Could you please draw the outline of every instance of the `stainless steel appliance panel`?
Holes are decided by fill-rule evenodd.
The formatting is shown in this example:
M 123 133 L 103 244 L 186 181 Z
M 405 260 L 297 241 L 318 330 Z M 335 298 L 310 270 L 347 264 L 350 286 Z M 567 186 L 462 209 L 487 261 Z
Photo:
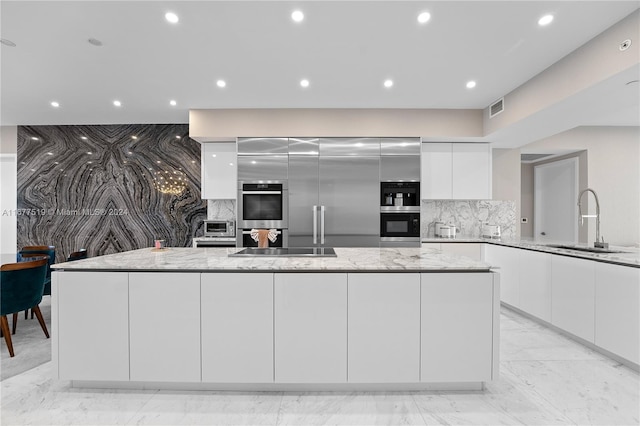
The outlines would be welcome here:
M 285 156 L 288 152 L 288 138 L 238 138 L 237 143 L 238 155 L 275 155 L 280 154 Z
M 387 155 L 385 156 L 381 156 L 380 177 L 382 181 L 420 181 L 421 156 L 417 155 Z
M 254 155 L 250 156 L 238 156 L 237 160 L 238 164 L 238 180 L 241 181 L 265 182 L 286 181 L 288 177 L 288 155 L 284 155 L 258 156 Z
M 313 208 L 319 205 L 319 167 L 318 144 L 317 139 L 311 140 L 292 139 L 290 144 L 289 167 L 289 242 L 292 247 L 309 247 L 313 245 L 313 235 L 315 230 L 317 241 L 318 226 L 318 214 Z M 314 214 L 316 219 L 316 225 L 314 228 Z
M 321 155 L 319 167 L 320 185 L 319 203 L 325 209 L 319 213 L 320 229 L 324 231 L 325 240 L 323 245 L 332 247 L 361 246 L 375 247 L 379 246 L 379 157 L 344 156 L 340 157 L 325 157 Z
M 320 156 L 335 156 L 368 157 L 366 156 L 376 157 L 380 156 L 380 138 L 318 138 L 319 144 Z
M 415 155 L 420 156 L 421 152 L 421 142 L 420 138 L 380 138 L 381 152 L 381 156 L 394 155 Z

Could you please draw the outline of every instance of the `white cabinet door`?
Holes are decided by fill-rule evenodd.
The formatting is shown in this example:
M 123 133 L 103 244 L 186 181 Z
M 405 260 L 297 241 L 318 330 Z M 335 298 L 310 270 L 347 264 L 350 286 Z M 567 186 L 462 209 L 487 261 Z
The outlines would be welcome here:
M 130 363 L 132 381 L 195 382 L 201 381 L 200 334 L 200 273 L 129 273 Z
M 203 273 L 201 277 L 202 323 L 202 382 L 235 383 L 272 383 L 274 379 L 273 356 L 273 273 Z
M 58 339 L 58 366 L 59 378 L 65 380 L 96 380 L 125 381 L 129 380 L 128 277 L 126 272 L 61 272 L 54 272 L 54 281 L 58 287 L 51 292 L 58 297 L 52 303 L 57 304 L 58 334 L 52 334 L 52 339 Z
M 482 261 L 482 252 L 481 243 L 440 243 L 442 253 L 444 253 L 468 257 L 475 260 Z
M 500 273 L 500 301 L 519 308 L 519 289 L 520 285 L 519 280 L 519 253 L 520 249 L 491 244 L 487 244 L 485 248 L 485 261 L 493 266 L 500 268 L 496 271 Z
M 218 142 L 214 143 L 201 143 L 201 199 L 237 199 L 237 155 L 235 142 L 227 142 L 221 143 Z
M 352 383 L 400 383 L 420 381 L 420 275 L 416 273 L 393 273 L 385 274 L 351 273 L 348 277 L 348 381 Z
M 594 343 L 595 311 L 594 301 L 595 297 L 595 262 L 586 260 L 557 255 L 552 255 L 552 304 L 551 323 L 556 326 L 590 342 Z
M 597 263 L 595 267 L 595 283 L 596 287 L 595 300 L 595 344 L 637 364 L 640 363 L 640 318 L 639 314 L 640 306 L 640 269 L 603 263 Z
M 275 382 L 280 383 L 343 383 L 347 381 L 347 273 L 275 273 Z
M 421 174 L 421 199 L 451 199 L 452 195 L 452 143 L 422 143 Z
M 452 199 L 491 199 L 490 175 L 491 171 L 490 164 L 490 159 L 491 153 L 489 144 L 483 143 L 452 143 L 453 160 Z
M 492 379 L 493 339 L 493 273 L 422 273 L 421 278 L 421 382 L 465 382 L 488 381 Z
M 551 321 L 551 254 L 526 250 L 519 250 L 519 308 L 526 312 L 543 320 L 549 322 Z

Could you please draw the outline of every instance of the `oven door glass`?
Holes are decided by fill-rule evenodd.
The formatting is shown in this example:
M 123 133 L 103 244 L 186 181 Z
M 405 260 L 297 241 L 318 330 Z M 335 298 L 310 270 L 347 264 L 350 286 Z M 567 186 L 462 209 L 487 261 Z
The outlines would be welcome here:
M 420 223 L 419 214 L 387 213 L 383 213 L 381 216 L 380 226 L 381 224 L 381 237 L 420 237 Z
M 242 195 L 243 199 L 243 220 L 283 220 L 282 198 L 282 194 L 248 194 L 246 193 Z
M 209 222 L 211 223 L 206 223 L 206 227 L 205 232 L 209 234 L 218 233 L 216 234 L 228 233 L 228 231 L 227 227 L 228 223 L 226 222 Z
M 253 240 L 250 235 L 250 230 L 244 230 L 242 234 L 242 247 L 258 247 L 258 242 Z M 269 247 L 283 247 L 283 241 L 284 239 L 281 230 L 279 230 L 276 241 L 274 242 L 268 240 Z

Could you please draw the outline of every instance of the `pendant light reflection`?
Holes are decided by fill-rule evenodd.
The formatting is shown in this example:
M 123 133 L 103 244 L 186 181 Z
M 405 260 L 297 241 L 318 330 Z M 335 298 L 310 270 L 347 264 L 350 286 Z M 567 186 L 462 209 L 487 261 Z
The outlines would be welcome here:
M 179 195 L 185 190 L 187 183 L 186 173 L 176 170 L 169 171 L 167 170 L 158 170 L 154 172 L 153 179 L 153 183 L 156 190 L 164 194 Z

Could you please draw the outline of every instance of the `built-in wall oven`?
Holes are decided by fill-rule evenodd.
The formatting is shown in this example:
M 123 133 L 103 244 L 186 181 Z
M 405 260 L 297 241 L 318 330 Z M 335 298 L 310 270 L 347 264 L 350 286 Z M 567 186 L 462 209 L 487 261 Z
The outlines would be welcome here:
M 420 182 L 386 181 L 380 183 L 380 247 L 420 247 Z
M 237 223 L 238 229 L 250 229 L 254 228 L 269 229 L 288 228 L 288 193 L 286 181 L 265 183 L 257 182 L 239 182 L 238 205 L 238 213 L 239 219 Z

